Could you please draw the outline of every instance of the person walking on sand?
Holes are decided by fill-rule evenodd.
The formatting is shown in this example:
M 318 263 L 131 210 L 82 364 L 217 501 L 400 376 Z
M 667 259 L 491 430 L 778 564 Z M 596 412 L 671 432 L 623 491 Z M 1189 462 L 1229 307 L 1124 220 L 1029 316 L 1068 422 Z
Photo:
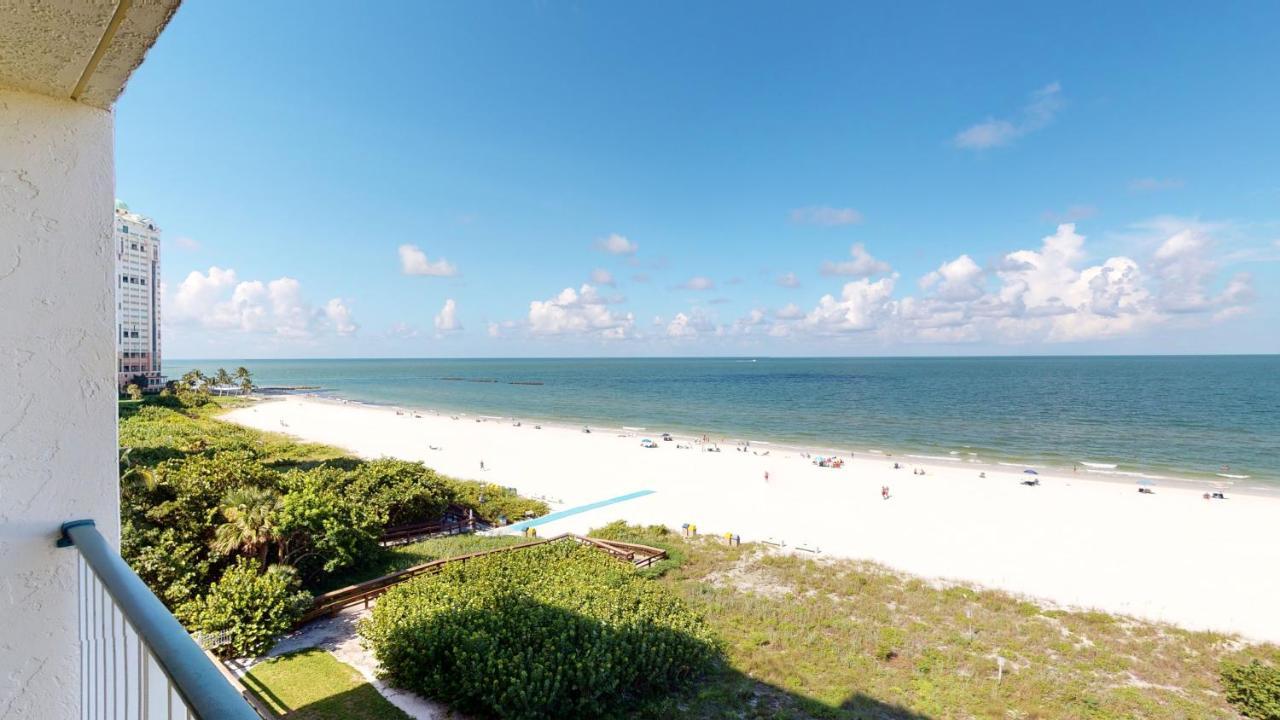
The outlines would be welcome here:
M 882 499 L 885 500 L 889 499 L 889 487 L 886 485 L 882 487 Z
M 483 460 L 480 460 L 480 468 L 482 471 L 485 470 L 485 464 Z
M 764 475 L 764 479 L 767 484 L 769 481 L 769 472 L 765 470 Z

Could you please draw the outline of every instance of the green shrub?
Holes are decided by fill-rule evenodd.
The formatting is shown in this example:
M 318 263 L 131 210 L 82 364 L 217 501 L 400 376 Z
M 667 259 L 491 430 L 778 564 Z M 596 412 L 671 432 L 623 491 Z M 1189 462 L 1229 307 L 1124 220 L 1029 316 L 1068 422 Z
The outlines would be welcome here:
M 121 555 L 134 570 L 171 610 L 192 599 L 206 586 L 210 570 L 205 544 L 174 527 L 138 526 L 126 519 L 121 536 Z
M 443 700 L 464 711 L 482 712 L 504 718 L 551 718 L 607 716 L 618 712 L 631 700 L 662 692 L 707 670 L 720 651 L 704 621 L 663 586 L 639 576 L 633 568 L 597 550 L 567 540 L 446 567 L 445 572 L 399 585 L 382 597 L 360 629 L 393 684 Z
M 539 517 L 549 512 L 549 507 L 542 501 L 526 498 L 507 488 L 499 485 L 477 481 L 442 478 L 451 493 L 452 501 L 466 507 L 471 507 L 483 518 L 491 522 L 497 522 L 500 517 L 505 517 L 510 522 L 516 522 L 527 517 Z
M 341 491 L 348 474 L 333 468 L 319 467 L 306 471 L 292 470 L 283 477 L 283 484 L 286 491 L 277 519 L 280 536 L 280 555 L 282 560 L 297 567 L 310 577 L 317 571 L 330 573 L 353 566 L 359 561 L 373 557 L 379 549 L 378 542 L 384 523 L 384 517 L 369 504 L 347 496 Z
M 1230 662 L 1224 663 L 1221 674 L 1228 701 L 1245 716 L 1257 720 L 1280 720 L 1280 668 L 1253 659 L 1248 665 Z
M 258 561 L 243 558 L 229 568 L 204 596 L 183 606 L 179 612 L 189 628 L 207 633 L 228 632 L 230 636 L 229 645 L 221 649 L 226 654 L 243 657 L 260 655 L 270 648 L 276 638 L 289 630 L 311 600 L 311 594 L 297 590 L 298 583 L 295 573 L 286 566 L 273 566 L 264 573 Z
M 397 526 L 430 520 L 440 517 L 452 496 L 442 478 L 421 463 L 384 458 L 363 464 L 351 473 L 352 478 L 347 490 L 351 496 L 370 504 L 376 511 L 384 515 L 389 526 Z
M 659 548 L 667 552 L 667 557 L 645 568 L 641 573 L 653 577 L 660 577 L 670 570 L 681 565 L 685 557 L 684 545 L 679 541 L 679 536 L 662 525 L 652 525 L 646 526 L 632 525 L 620 520 L 589 530 L 588 535 L 595 538 L 640 544 Z

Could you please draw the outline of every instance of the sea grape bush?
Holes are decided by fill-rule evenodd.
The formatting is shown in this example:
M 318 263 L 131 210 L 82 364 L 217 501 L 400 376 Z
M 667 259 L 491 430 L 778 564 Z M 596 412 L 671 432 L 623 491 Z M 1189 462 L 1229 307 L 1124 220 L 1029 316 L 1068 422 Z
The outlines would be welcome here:
M 633 568 L 593 548 L 564 540 L 520 551 L 492 555 L 396 586 L 382 597 L 360 629 L 391 683 L 447 702 L 459 709 L 515 719 L 595 717 L 621 712 L 628 702 L 671 688 L 708 670 L 719 656 L 719 647 L 704 620 L 664 587 L 638 574 Z
M 1280 668 L 1253 659 L 1249 664 L 1233 663 L 1225 663 L 1222 670 L 1222 678 L 1228 701 L 1233 705 L 1246 717 L 1256 720 L 1280 720 Z
M 504 489 L 443 477 L 420 463 L 387 459 L 366 462 L 331 448 L 294 442 L 288 438 L 220 422 L 209 416 L 221 406 L 187 402 L 170 395 L 149 397 L 121 408 L 121 554 L 152 590 L 193 629 L 220 629 L 239 623 L 228 616 L 231 607 L 246 614 L 237 653 L 264 648 L 271 633 L 289 629 L 276 598 L 280 577 L 263 579 L 252 593 L 239 590 L 252 585 L 240 558 L 254 558 L 256 571 L 265 576 L 269 566 L 288 566 L 304 588 L 318 589 L 334 574 L 379 557 L 378 539 L 387 525 L 437 519 L 450 502 L 474 508 L 483 517 L 483 507 L 468 499 L 525 506 L 539 515 L 548 511 L 544 503 L 523 499 Z
M 286 566 L 274 566 L 264 572 L 257 560 L 241 558 L 212 586 L 207 594 L 182 606 L 178 613 L 190 628 L 208 633 L 226 632 L 230 635 L 229 645 L 219 649 L 225 654 L 241 657 L 260 655 L 270 648 L 276 637 L 288 631 L 304 609 L 310 604 L 311 594 L 299 590 L 296 575 Z

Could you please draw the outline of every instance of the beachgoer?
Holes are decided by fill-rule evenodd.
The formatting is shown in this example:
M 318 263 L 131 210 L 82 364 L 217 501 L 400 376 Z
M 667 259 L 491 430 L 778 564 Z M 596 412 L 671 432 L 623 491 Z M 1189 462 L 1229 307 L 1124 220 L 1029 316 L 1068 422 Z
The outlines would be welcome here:
M 769 473 L 767 470 L 764 474 L 764 479 L 766 483 L 769 481 Z
M 889 488 L 886 484 L 886 486 L 882 486 L 882 499 L 887 500 L 889 497 Z
M 483 471 L 485 468 L 485 464 L 483 460 L 480 460 L 480 469 Z

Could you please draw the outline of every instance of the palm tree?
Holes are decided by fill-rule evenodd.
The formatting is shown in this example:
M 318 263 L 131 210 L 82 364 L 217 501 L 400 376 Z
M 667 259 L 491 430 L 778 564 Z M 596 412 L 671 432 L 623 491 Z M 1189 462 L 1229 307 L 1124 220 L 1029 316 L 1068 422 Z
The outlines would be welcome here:
M 231 385 L 232 381 L 232 375 L 224 368 L 218 368 L 215 378 L 215 384 L 221 386 Z
M 274 491 L 265 488 L 245 487 L 229 491 L 223 498 L 221 512 L 226 522 L 216 527 L 211 549 L 221 554 L 230 554 L 238 551 L 260 560 L 261 567 L 265 568 L 272 542 L 278 539 L 276 524 L 276 513 L 280 506 L 280 499 Z
M 236 368 L 234 375 L 235 380 L 239 383 L 242 393 L 247 395 L 252 391 L 253 385 L 250 371 L 244 365 Z
M 182 376 L 180 383 L 184 388 L 191 390 L 197 390 L 207 384 L 208 379 L 199 369 L 193 369 Z
M 119 463 L 120 467 L 120 485 L 127 487 L 136 483 L 144 487 L 148 490 L 154 490 L 157 486 L 157 481 L 150 469 L 133 463 L 131 456 L 132 448 L 126 447 L 120 449 Z

